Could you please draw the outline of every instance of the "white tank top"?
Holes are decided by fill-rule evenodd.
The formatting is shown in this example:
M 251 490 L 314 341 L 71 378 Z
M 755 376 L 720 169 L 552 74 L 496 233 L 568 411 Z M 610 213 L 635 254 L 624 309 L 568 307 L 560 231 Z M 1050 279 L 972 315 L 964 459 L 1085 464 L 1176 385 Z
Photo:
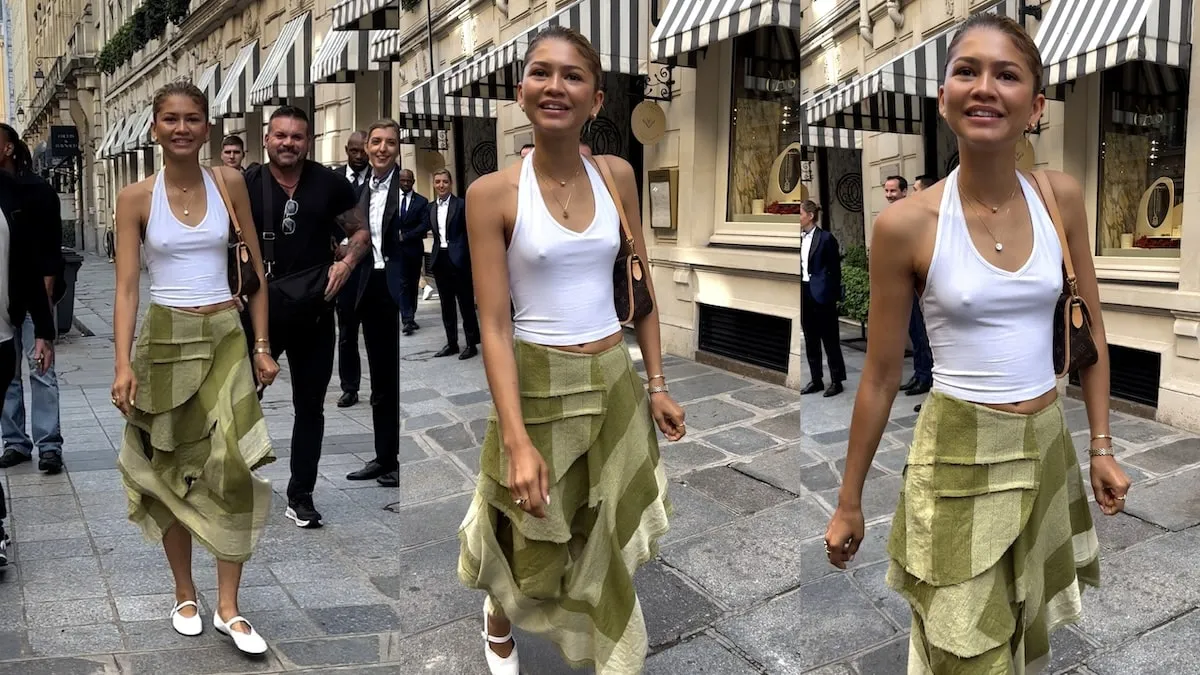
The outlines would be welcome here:
M 153 303 L 168 307 L 198 307 L 232 300 L 228 279 L 228 252 L 230 232 L 230 217 L 213 180 L 206 169 L 202 171 L 207 207 L 205 218 L 195 227 L 189 227 L 178 220 L 171 209 L 167 197 L 163 173 L 159 171 L 153 188 L 151 205 L 144 240 L 145 257 L 150 278 L 150 296 Z
M 514 307 L 514 333 L 517 338 L 533 343 L 552 346 L 582 344 L 604 338 L 621 330 L 614 308 L 613 268 L 621 240 L 619 215 L 603 180 L 591 163 L 585 159 L 584 164 L 595 203 L 595 216 L 588 228 L 580 233 L 565 228 L 553 218 L 541 194 L 531 152 L 522 162 L 516 219 L 507 252 L 510 292 Z
M 933 389 L 967 401 L 988 404 L 1019 402 L 1035 398 L 1056 387 L 1052 353 L 1053 315 L 1062 287 L 1062 253 L 1056 230 L 1036 190 L 1018 173 L 1033 227 L 1033 251 L 1023 266 L 1013 273 L 990 264 L 974 245 L 968 232 L 957 184 L 957 168 L 947 178 L 940 207 L 934 250 L 921 303 L 933 358 Z

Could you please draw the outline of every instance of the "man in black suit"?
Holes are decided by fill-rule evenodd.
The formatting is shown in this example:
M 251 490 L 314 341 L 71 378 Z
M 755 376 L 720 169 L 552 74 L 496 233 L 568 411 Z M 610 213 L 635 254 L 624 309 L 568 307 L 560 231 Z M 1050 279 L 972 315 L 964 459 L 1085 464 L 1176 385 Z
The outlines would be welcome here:
M 441 169 L 432 174 L 436 198 L 429 208 L 430 227 L 434 236 L 434 245 L 431 253 L 433 273 L 436 281 L 447 340 L 447 344 L 434 357 L 444 357 L 459 353 L 456 304 L 461 311 L 466 344 L 459 355 L 460 361 L 477 356 L 480 338 L 475 306 L 465 212 L 465 200 L 452 193 L 453 182 L 449 170 Z
M 388 488 L 398 485 L 399 424 L 399 309 L 391 285 L 387 241 L 395 235 L 402 221 L 400 216 L 402 187 L 396 160 L 399 150 L 400 129 L 394 120 L 383 119 L 372 124 L 368 133 L 367 152 L 370 163 L 370 179 L 360 198 L 360 209 L 367 214 L 371 243 L 370 250 L 360 267 L 364 270 L 352 298 L 356 319 L 361 322 L 371 380 L 370 402 L 375 439 L 375 457 L 362 468 L 347 475 L 348 480 L 375 480 Z
M 431 228 L 427 213 L 429 200 L 413 191 L 415 180 L 412 170 L 400 169 L 395 178 L 399 191 L 395 224 L 389 219 L 383 253 L 387 261 L 386 266 L 389 287 L 399 307 L 404 336 L 412 335 L 420 327 L 415 321 L 419 285 L 423 264 L 423 241 Z
M 338 408 L 348 408 L 358 403 L 358 394 L 361 382 L 361 366 L 358 347 L 359 324 L 355 308 L 357 297 L 353 291 L 359 287 L 364 268 L 360 264 L 354 271 L 336 300 L 338 336 L 338 372 L 342 394 L 337 403 Z M 370 176 L 370 167 L 365 148 L 367 134 L 363 131 L 356 131 L 351 134 L 345 148 L 347 161 L 345 165 L 333 168 L 335 172 L 345 177 L 355 190 L 356 197 L 361 197 Z
M 840 254 L 837 241 L 833 235 L 817 226 L 819 207 L 810 199 L 801 204 L 800 219 L 802 235 L 801 246 L 801 327 L 804 334 L 806 352 L 812 379 L 801 391 L 802 396 L 824 390 L 824 397 L 836 396 L 844 391 L 842 383 L 846 378 L 846 371 L 841 351 L 837 309 L 837 303 L 841 296 Z M 824 389 L 821 350 L 823 345 L 827 356 L 832 381 L 828 389 Z

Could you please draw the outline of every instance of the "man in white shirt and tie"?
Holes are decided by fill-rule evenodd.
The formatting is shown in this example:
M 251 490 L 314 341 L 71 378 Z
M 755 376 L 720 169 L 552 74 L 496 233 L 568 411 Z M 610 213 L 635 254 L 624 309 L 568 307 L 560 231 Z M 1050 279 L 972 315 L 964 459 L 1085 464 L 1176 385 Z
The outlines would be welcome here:
M 361 378 L 361 367 L 358 345 L 359 324 L 355 309 L 356 296 L 355 291 L 360 285 L 360 276 L 365 273 L 362 266 L 357 266 L 340 293 L 336 301 L 338 333 L 338 372 L 342 394 L 337 403 L 338 408 L 346 408 L 357 404 Z M 345 145 L 346 165 L 334 169 L 354 187 L 356 196 L 361 197 L 371 174 L 370 166 L 365 147 L 367 134 L 363 131 L 354 131 Z
M 384 253 L 387 259 L 387 269 L 390 287 L 400 309 L 403 335 L 408 336 L 420 328 L 415 319 L 420 278 L 423 270 L 424 252 L 423 242 L 431 228 L 428 212 L 429 203 L 427 199 L 413 190 L 415 179 L 411 170 L 399 169 L 393 179 L 399 187 L 398 202 L 394 223 L 390 218 L 384 241 Z
M 452 194 L 453 182 L 450 172 L 444 168 L 433 173 L 433 182 L 437 200 L 429 208 L 430 227 L 434 235 L 434 243 L 431 255 L 433 273 L 437 284 L 443 322 L 448 342 L 434 357 L 446 357 L 458 353 L 460 361 L 477 355 L 480 338 L 474 298 L 464 199 Z M 461 311 L 466 343 L 460 354 L 457 326 L 459 310 Z

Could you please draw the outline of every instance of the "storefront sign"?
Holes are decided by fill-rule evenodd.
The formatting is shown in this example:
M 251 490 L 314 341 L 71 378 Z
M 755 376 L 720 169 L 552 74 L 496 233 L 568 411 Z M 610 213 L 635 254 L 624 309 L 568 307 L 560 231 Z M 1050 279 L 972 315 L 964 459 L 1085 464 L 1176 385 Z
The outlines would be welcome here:
M 678 169 L 665 169 L 648 171 L 648 175 L 650 198 L 650 225 L 652 229 L 664 229 L 673 230 L 677 228 L 678 180 Z
M 73 126 L 54 125 L 50 130 L 50 153 L 53 158 L 68 158 L 76 156 L 79 152 L 79 137 L 77 128 Z
M 642 145 L 654 145 L 662 139 L 666 131 L 666 116 L 662 108 L 655 101 L 642 101 L 633 110 L 631 123 L 633 134 Z

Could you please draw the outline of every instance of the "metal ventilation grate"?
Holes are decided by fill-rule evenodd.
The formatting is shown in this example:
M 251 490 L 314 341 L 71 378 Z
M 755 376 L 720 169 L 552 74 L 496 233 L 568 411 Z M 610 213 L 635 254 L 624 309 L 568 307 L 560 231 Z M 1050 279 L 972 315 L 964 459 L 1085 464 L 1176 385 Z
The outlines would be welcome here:
M 1150 406 L 1157 407 L 1161 369 L 1161 353 L 1108 344 L 1110 363 L 1110 389 L 1112 397 Z M 1071 374 L 1070 383 L 1079 386 L 1081 381 L 1077 374 Z
M 788 319 L 741 310 L 699 304 L 699 350 L 783 373 L 787 373 L 791 338 L 792 322 Z

